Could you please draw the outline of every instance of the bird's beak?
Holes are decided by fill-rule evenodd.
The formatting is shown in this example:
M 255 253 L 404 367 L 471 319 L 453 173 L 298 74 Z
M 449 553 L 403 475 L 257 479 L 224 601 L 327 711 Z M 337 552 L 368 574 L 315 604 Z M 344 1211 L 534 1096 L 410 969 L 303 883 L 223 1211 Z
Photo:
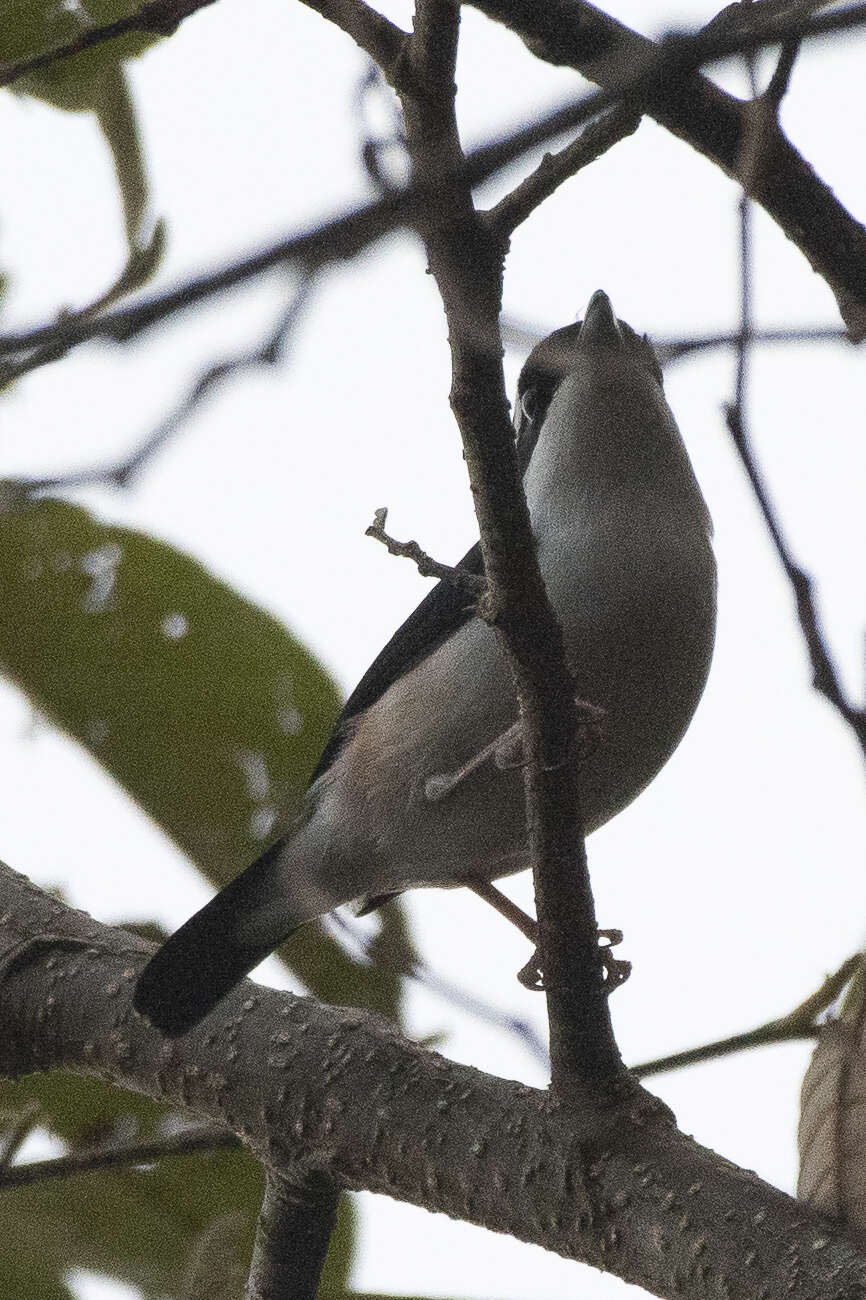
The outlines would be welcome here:
M 579 336 L 579 344 L 593 347 L 620 346 L 623 340 L 622 332 L 608 296 L 604 291 L 598 290 L 592 295 L 587 306 Z

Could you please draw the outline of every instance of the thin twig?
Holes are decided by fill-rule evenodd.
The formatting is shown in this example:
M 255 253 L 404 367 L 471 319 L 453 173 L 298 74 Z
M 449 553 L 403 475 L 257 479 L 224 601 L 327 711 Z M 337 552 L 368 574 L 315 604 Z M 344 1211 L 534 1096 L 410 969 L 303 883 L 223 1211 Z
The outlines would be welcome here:
M 12 355 L 45 345 L 57 349 L 57 355 L 94 338 L 125 342 L 174 314 L 281 265 L 300 260 L 313 269 L 355 256 L 379 237 L 401 224 L 413 224 L 434 193 L 417 183 L 348 214 L 330 220 L 305 233 L 286 237 L 259 253 L 241 259 L 136 304 L 88 318 L 71 313 L 56 321 L 0 336 L 0 355 Z M 861 283 L 859 250 L 866 244 L 866 234 L 788 145 L 786 156 L 777 158 L 774 193 L 758 196 L 760 202 L 812 261 L 839 297 L 845 294 L 849 321 L 865 293 Z M 630 77 L 619 76 L 614 89 L 593 93 L 470 153 L 452 175 L 471 187 L 483 183 L 527 152 L 559 134 L 573 129 L 619 102 L 624 91 L 634 95 L 637 105 L 674 70 L 691 65 L 709 52 L 731 53 L 731 41 L 710 43 L 701 36 L 669 42 L 651 50 Z M 814 19 L 805 35 L 846 28 L 866 22 L 866 2 L 844 12 Z M 786 215 L 792 169 L 796 169 L 797 202 L 817 215 L 807 229 Z M 826 236 L 836 254 L 845 249 L 845 266 L 837 265 L 826 251 L 803 241 Z M 739 114 L 741 106 L 722 97 L 727 113 Z M 764 35 L 751 40 L 755 48 L 779 37 Z M 724 168 L 729 165 L 707 145 L 705 149 Z M 849 328 L 856 333 L 856 318 Z M 713 91 L 714 102 L 722 93 Z
M 487 586 L 485 579 L 461 566 L 450 566 L 435 560 L 424 551 L 416 541 L 399 542 L 385 531 L 387 508 L 383 507 L 374 511 L 374 521 L 365 531 L 365 535 L 373 538 L 383 544 L 391 555 L 412 560 L 416 565 L 420 574 L 426 577 L 433 577 L 465 589 L 477 601 L 485 593 Z
M 726 408 L 726 422 L 779 558 L 794 592 L 799 623 L 806 643 L 812 667 L 814 688 L 832 704 L 854 732 L 862 751 L 866 756 L 866 710 L 853 705 L 846 697 L 821 629 L 810 576 L 794 562 L 769 499 L 767 490 L 754 458 L 740 412 L 732 405 Z
M 120 489 L 126 489 L 165 447 L 216 386 L 245 370 L 275 365 L 279 362 L 296 327 L 304 306 L 308 303 L 312 285 L 312 277 L 304 276 L 290 303 L 281 313 L 276 325 L 256 347 L 214 363 L 206 369 L 171 413 L 135 447 L 129 455 L 119 460 L 51 476 L 16 480 L 16 484 L 30 496 L 96 484 L 104 484 Z
M 795 563 L 770 500 L 769 494 L 752 452 L 747 428 L 746 401 L 748 358 L 752 334 L 751 307 L 751 248 L 749 191 L 754 184 L 762 159 L 760 148 L 766 145 L 770 133 L 765 120 L 754 117 L 759 145 L 744 141 L 743 164 L 747 171 L 740 201 L 739 252 L 740 282 L 740 323 L 737 346 L 737 365 L 734 400 L 725 409 L 726 422 L 779 558 L 794 592 L 799 623 L 809 652 L 815 689 L 832 703 L 854 732 L 862 751 L 866 757 L 866 709 L 854 706 L 846 697 L 822 631 L 809 575 Z M 785 47 L 780 56 L 775 94 L 788 83 L 795 52 Z M 778 110 L 778 100 L 768 100 L 767 104 Z
M 36 1101 L 31 1099 L 26 1103 L 15 1117 L 9 1128 L 3 1136 L 4 1140 L 2 1155 L 0 1155 L 0 1179 L 3 1172 L 10 1167 L 21 1148 L 38 1123 L 40 1115 L 40 1106 Z
M 750 342 L 753 349 L 757 345 L 798 344 L 802 343 L 811 344 L 818 342 L 844 343 L 853 347 L 851 338 L 847 331 L 838 327 L 829 326 L 825 327 L 805 327 L 798 329 L 757 329 L 753 327 L 750 336 Z M 653 340 L 655 350 L 663 367 L 700 352 L 739 345 L 740 330 L 687 339 L 671 340 Z
M 817 1037 L 820 1027 L 818 1019 L 836 1000 L 863 963 L 862 953 L 847 958 L 836 972 L 827 978 L 819 989 L 786 1015 L 772 1020 L 751 1030 L 691 1049 L 658 1058 L 633 1067 L 632 1072 L 640 1079 L 694 1064 L 703 1063 L 750 1048 L 783 1042 Z
M 63 1179 L 92 1171 L 150 1164 L 162 1158 L 206 1151 L 239 1148 L 241 1143 L 234 1134 L 225 1129 L 207 1127 L 188 1130 L 159 1139 L 110 1144 L 54 1158 L 18 1165 L 0 1170 L 0 1192 L 55 1179 Z
M 739 329 L 683 338 L 652 338 L 652 344 L 663 368 L 698 353 L 737 346 L 740 336 Z M 805 326 L 792 328 L 753 328 L 751 338 L 753 348 L 757 345 L 808 344 L 819 342 L 841 343 L 856 347 L 845 329 L 835 326 Z M 531 350 L 551 330 L 538 328 L 510 317 L 502 317 L 503 341 L 507 347 L 519 348 L 523 351 Z
M 547 153 L 534 171 L 483 215 L 490 228 L 502 239 L 507 238 L 541 203 L 552 195 L 560 185 L 600 157 L 617 143 L 635 132 L 640 124 L 641 114 L 629 101 L 624 101 L 588 123 L 572 143 L 555 153 Z

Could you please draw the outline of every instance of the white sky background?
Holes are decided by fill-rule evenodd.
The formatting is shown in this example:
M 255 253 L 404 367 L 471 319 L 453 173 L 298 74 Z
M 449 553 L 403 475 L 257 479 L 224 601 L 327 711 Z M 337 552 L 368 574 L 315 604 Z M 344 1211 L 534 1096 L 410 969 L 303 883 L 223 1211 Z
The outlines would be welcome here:
M 813 693 L 788 590 L 728 442 L 720 407 L 732 394 L 734 360 L 722 353 L 670 367 L 665 383 L 715 520 L 720 578 L 719 640 L 707 693 L 687 738 L 653 787 L 588 845 L 600 923 L 622 927 L 635 973 L 613 1002 L 616 1032 L 630 1062 L 742 1030 L 789 1009 L 865 939 L 862 763 L 841 722 Z M 476 536 L 458 437 L 447 403 L 449 379 L 444 320 L 417 241 L 402 234 L 322 282 L 282 369 L 239 378 L 212 397 L 132 491 L 79 494 L 95 512 L 173 541 L 288 622 L 349 689 L 429 584 L 362 535 L 375 507 L 388 504 L 390 530 L 452 561 Z M 366 195 L 353 97 L 366 63 L 347 38 L 302 6 L 278 0 L 221 0 L 132 67 L 157 209 L 170 220 L 170 247 L 158 284 L 168 284 L 348 207 Z M 515 237 L 506 277 L 505 311 L 546 331 L 575 318 L 594 289 L 606 288 L 622 318 L 660 338 L 736 326 L 736 187 L 680 141 L 645 120 L 638 133 L 564 188 Z M 756 450 L 796 555 L 816 577 L 825 623 L 848 684 L 860 699 L 863 637 L 864 362 L 854 349 L 822 344 L 756 352 L 748 406 Z M 78 748 L 32 718 L 25 700 L 5 687 L 0 694 L 0 856 L 108 921 L 154 916 L 175 927 L 208 893 L 178 852 Z M 278 278 L 241 291 L 124 349 L 93 345 L 25 380 L 3 401 L 0 475 L 48 473 L 111 457 L 141 440 L 208 364 L 261 338 L 281 300 Z M 5 324 L 24 325 L 91 298 L 114 277 L 124 255 L 108 158 L 90 122 L 7 96 L 0 101 L 6 179 L 0 260 L 15 276 Z M 454 1296 L 548 1297 L 622 1289 L 624 1284 L 513 1241 L 382 1199 L 363 1196 L 364 1242 L 353 1280 L 357 1289 Z M 788 1045 L 654 1080 L 687 1132 L 788 1190 L 794 1185 L 796 1101 L 808 1048 Z M 782 114 L 791 138 L 854 214 L 866 215 L 862 146 L 864 37 L 843 36 L 806 49 Z M 427 891 L 409 898 L 419 945 L 436 971 L 544 1031 L 544 1001 L 515 982 L 527 945 L 466 892 Z M 518 40 L 467 10 L 458 79 L 467 142 L 525 119 L 582 88 L 579 77 L 534 61 Z M 782 327 L 840 323 L 831 293 L 768 219 L 756 214 L 756 322 Z M 544 1074 L 519 1043 L 417 990 L 409 998 L 413 1033 L 445 1032 L 445 1052 L 483 1069 L 543 1086 Z M 684 2 L 653 29 L 706 22 L 715 6 Z M 641 0 L 621 0 L 609 9 L 629 25 L 648 30 Z M 528 904 L 532 883 L 522 875 L 511 891 Z M 509 389 L 524 357 L 508 353 Z M 388 16 L 407 23 L 406 4 L 391 4 Z

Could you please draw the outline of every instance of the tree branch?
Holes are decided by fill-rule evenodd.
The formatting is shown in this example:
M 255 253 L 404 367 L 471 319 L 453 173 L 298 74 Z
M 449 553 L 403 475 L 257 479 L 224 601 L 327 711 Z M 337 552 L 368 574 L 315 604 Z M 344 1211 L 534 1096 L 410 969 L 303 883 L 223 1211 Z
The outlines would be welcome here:
M 15 480 L 15 486 L 30 496 L 99 483 L 119 489 L 127 488 L 166 446 L 213 390 L 242 371 L 276 365 L 281 361 L 312 291 L 312 277 L 304 276 L 290 300 L 259 344 L 224 358 L 208 366 L 173 410 L 127 454 L 116 460 L 58 474 Z M 12 367 L 0 363 L 0 387 Z
M 307 232 L 287 237 L 263 250 L 131 306 L 99 314 L 67 313 L 61 320 L 0 337 L 0 355 L 15 355 L 43 347 L 53 360 L 75 346 L 96 338 L 125 342 L 178 312 L 277 267 L 302 261 L 311 271 L 355 256 L 380 237 L 401 224 L 416 225 L 428 205 L 442 196 L 415 181 L 407 189 L 390 193 L 363 208 L 332 219 Z M 861 338 L 866 330 L 866 230 L 849 215 L 791 146 L 782 141 L 772 158 L 773 202 L 755 194 L 835 291 L 852 338 Z M 461 158 L 458 171 L 446 179 L 474 186 L 482 183 L 529 151 L 576 127 L 619 102 L 621 90 L 630 92 L 643 108 L 661 88 L 677 109 L 677 89 L 683 77 L 669 72 L 710 46 L 705 37 L 678 40 L 669 50 L 621 28 L 643 51 L 629 78 L 620 72 L 615 78 L 616 88 L 584 97 Z M 703 114 L 700 138 L 707 137 L 707 153 L 733 174 L 742 127 L 741 104 L 693 73 L 682 88 L 679 116 L 683 116 L 683 104 Z M 511 0 L 511 6 L 523 14 L 527 41 L 532 45 L 532 16 L 557 11 L 567 0 L 553 0 L 543 10 L 522 0 Z M 478 0 L 478 7 L 498 18 L 506 0 Z M 844 13 L 847 26 L 866 19 L 865 3 Z M 837 14 L 824 17 L 826 31 L 843 25 Z M 610 43 L 610 37 L 596 32 L 594 48 Z M 680 134 L 686 136 L 687 119 Z
M 425 100 L 402 94 L 413 183 L 432 195 L 417 222 L 445 309 L 452 360 L 451 404 L 460 429 L 480 532 L 488 588 L 478 610 L 502 635 L 509 653 L 519 701 L 525 768 L 528 843 L 535 885 L 540 951 L 550 1030 L 551 1085 L 556 1095 L 573 1098 L 587 1089 L 616 1089 L 625 1078 L 612 1032 L 583 843 L 574 744 L 577 727 L 574 686 L 566 663 L 561 627 L 551 608 L 542 582 L 520 479 L 502 369 L 499 325 L 504 241 L 475 211 L 455 119 L 453 66 L 456 55 L 456 11 L 448 0 L 428 0 L 418 7 L 415 33 L 407 53 L 418 82 L 429 88 Z
M 586 125 L 574 141 L 558 152 L 546 154 L 537 168 L 483 216 L 489 227 L 503 242 L 546 199 L 552 195 L 560 185 L 601 156 L 617 143 L 636 131 L 640 123 L 640 113 L 627 102 L 622 102 Z
M 267 1167 L 264 1198 L 258 1224 L 245 1300 L 314 1300 L 336 1218 L 338 1190 L 331 1180 L 318 1173 L 303 1175 L 297 1171 L 292 1178 Z
M 134 1141 L 108 1144 L 52 1158 L 6 1167 L 0 1170 L 0 1193 L 16 1188 L 56 1179 L 64 1179 L 88 1172 L 153 1163 L 162 1158 L 235 1147 L 239 1145 L 237 1136 L 226 1128 L 198 1127 L 150 1141 Z
M 818 1019 L 836 1000 L 857 971 L 863 967 L 863 954 L 857 954 L 845 960 L 841 967 L 825 980 L 819 989 L 790 1012 L 753 1029 L 710 1043 L 655 1059 L 633 1068 L 632 1072 L 640 1079 L 694 1064 L 703 1063 L 750 1048 L 806 1038 L 816 1038 L 820 1029 Z
M 387 507 L 375 510 L 374 522 L 365 530 L 365 534 L 384 545 L 391 555 L 412 560 L 422 576 L 433 577 L 463 588 L 469 597 L 476 600 L 486 593 L 487 587 L 485 579 L 460 565 L 452 566 L 437 561 L 424 551 L 416 541 L 400 542 L 386 532 Z
M 552 0 L 541 6 L 533 0 L 472 0 L 474 7 L 517 33 L 536 56 L 557 66 L 571 66 L 610 92 L 634 92 L 636 105 L 735 178 L 747 113 L 743 104 L 694 70 L 702 62 L 778 42 L 843 30 L 866 21 L 866 3 L 804 20 L 801 12 L 768 15 L 751 23 L 749 30 L 705 32 L 654 43 L 583 0 Z M 759 202 L 832 289 L 852 338 L 866 336 L 866 233 L 780 132 L 751 197 Z
M 231 1127 L 266 1165 L 292 1179 L 299 1168 L 325 1173 L 346 1188 L 374 1191 L 504 1233 L 604 1269 L 660 1295 L 696 1300 L 723 1293 L 729 1300 L 753 1300 L 759 1282 L 769 1296 L 793 1293 L 800 1299 L 861 1300 L 866 1258 L 821 1216 L 681 1135 L 647 1093 L 640 1104 L 566 1106 L 552 1103 L 548 1093 L 489 1076 L 417 1047 L 378 1017 L 358 1010 L 332 1008 L 245 982 L 205 1024 L 183 1039 L 166 1042 L 131 1010 L 131 990 L 152 946 L 127 932 L 100 925 L 6 868 L 0 868 L 0 1020 L 0 1070 L 9 1077 L 55 1068 L 104 1079 Z
M 365 51 L 379 67 L 388 82 L 395 88 L 405 80 L 406 72 L 401 55 L 409 35 L 396 25 L 361 0 L 301 0 L 307 7 L 312 9 L 352 38 L 359 48 Z

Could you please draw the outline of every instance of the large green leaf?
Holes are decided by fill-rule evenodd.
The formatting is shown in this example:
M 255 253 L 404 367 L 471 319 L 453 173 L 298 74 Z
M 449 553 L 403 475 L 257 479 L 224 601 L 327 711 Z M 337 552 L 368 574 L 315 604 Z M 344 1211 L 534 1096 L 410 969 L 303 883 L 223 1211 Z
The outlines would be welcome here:
M 0 667 L 26 691 L 37 707 L 86 747 L 210 876 L 221 884 L 254 858 L 299 809 L 306 782 L 339 708 L 338 694 L 330 677 L 278 621 L 251 604 L 195 561 L 152 537 L 99 521 L 81 508 L 57 500 L 22 503 L 0 515 Z
M 339 708 L 338 693 L 328 675 L 280 623 L 248 602 L 193 560 L 152 537 L 102 522 L 68 502 L 21 500 L 9 484 L 0 521 L 0 664 L 40 710 L 92 752 L 219 886 L 231 878 L 300 807 L 306 782 Z M 150 1171 L 111 1170 L 0 1196 L 0 1233 L 15 1245 L 4 1261 L 4 1275 L 15 1279 L 15 1295 L 66 1299 L 65 1270 L 79 1267 L 120 1277 L 151 1295 L 176 1293 L 193 1260 L 200 1276 L 219 1275 L 226 1298 L 240 1296 L 249 1250 L 261 1193 L 261 1171 L 244 1151 L 166 1159 Z M 35 1101 L 43 1124 L 74 1148 L 103 1142 L 119 1131 L 152 1138 L 166 1122 L 166 1113 L 149 1101 L 94 1081 L 51 1074 L 0 1085 L 0 1109 L 13 1110 Z M 308 927 L 282 954 L 315 991 L 335 1001 L 367 1005 L 396 1018 L 401 987 L 395 968 L 412 959 L 401 908 L 391 905 L 383 918 L 383 937 L 393 957 L 388 969 L 356 963 L 316 928 Z M 350 1205 L 342 1208 L 327 1261 L 329 1294 L 342 1294 L 350 1265 L 354 1232 Z

